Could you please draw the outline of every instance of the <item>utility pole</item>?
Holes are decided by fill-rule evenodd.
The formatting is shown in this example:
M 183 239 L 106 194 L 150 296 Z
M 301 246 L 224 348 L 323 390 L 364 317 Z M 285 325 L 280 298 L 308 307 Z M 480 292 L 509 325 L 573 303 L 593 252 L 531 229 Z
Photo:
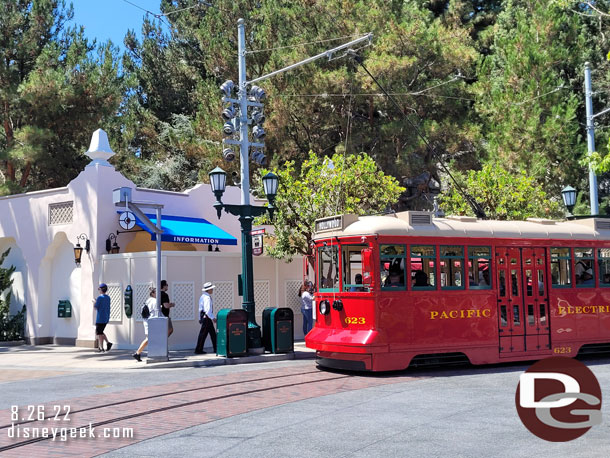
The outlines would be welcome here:
M 246 60 L 245 19 L 238 19 L 238 62 L 239 66 L 238 99 L 232 98 L 234 84 L 230 80 L 220 85 L 224 96 L 221 101 L 230 105 L 223 111 L 223 117 L 228 121 L 224 124 L 223 131 L 226 137 L 222 142 L 226 145 L 240 145 L 241 197 L 241 205 L 223 204 L 221 199 L 226 181 L 226 173 L 218 167 L 210 173 L 212 189 L 218 199 L 214 205 L 217 210 L 219 219 L 222 209 L 240 218 L 242 234 L 242 271 L 243 301 L 242 306 L 248 315 L 247 345 L 249 353 L 263 352 L 260 327 L 255 320 L 255 309 L 251 230 L 253 217 L 262 215 L 267 209 L 250 205 L 249 174 L 249 152 L 252 147 L 252 160 L 261 165 L 265 160 L 263 139 L 265 135 L 262 125 L 264 121 L 262 101 L 265 97 L 265 91 L 253 83 L 255 83 L 324 57 L 331 59 L 335 53 L 365 41 L 372 42 L 371 33 L 287 67 L 249 81 L 247 79 Z M 273 210 L 272 202 L 277 188 L 277 177 L 269 173 L 263 180 L 266 193 L 271 199 L 269 209 Z M 224 160 L 231 161 L 234 157 L 233 151 L 228 148 L 223 151 Z M 249 124 L 255 124 L 252 130 L 253 137 L 259 141 L 249 141 Z M 249 118 L 248 107 L 255 108 Z M 232 138 L 239 131 L 239 140 Z
M 591 74 L 589 62 L 585 62 L 585 89 L 586 111 L 586 119 L 587 143 L 589 156 L 595 151 L 594 130 L 594 118 L 608 111 L 608 108 L 597 114 L 593 114 L 592 99 Z M 592 166 L 593 165 L 589 165 L 589 179 L 591 216 L 598 215 L 599 211 L 598 203 L 597 178 Z

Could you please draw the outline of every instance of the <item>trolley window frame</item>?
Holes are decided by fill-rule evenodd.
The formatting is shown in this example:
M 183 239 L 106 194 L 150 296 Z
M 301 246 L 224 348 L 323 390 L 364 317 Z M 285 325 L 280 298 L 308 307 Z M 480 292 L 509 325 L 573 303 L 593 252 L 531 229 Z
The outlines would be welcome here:
M 417 286 L 414 284 L 411 285 L 411 291 L 430 291 L 437 290 L 438 278 L 438 261 L 437 257 L 438 251 L 438 244 L 419 243 L 415 244 L 409 245 L 409 270 L 411 273 L 411 280 L 413 281 L 417 271 L 420 270 L 426 274 L 428 286 Z M 423 267 L 424 267 L 424 260 L 433 261 L 434 265 L 429 271 L 433 274 L 434 283 L 430 284 L 430 276 Z M 425 255 L 418 253 L 414 254 L 413 250 L 420 247 L 425 247 L 432 248 L 432 255 Z M 421 269 L 413 269 L 414 257 L 421 263 Z
M 407 281 L 406 277 L 407 271 L 407 262 L 406 255 L 408 251 L 408 248 L 407 244 L 395 243 L 380 243 L 378 249 L 380 262 L 379 263 L 380 267 L 379 272 L 379 278 L 382 291 L 407 291 Z M 402 283 L 394 286 L 390 286 L 386 284 L 390 276 L 390 270 L 392 269 L 392 265 L 396 259 L 400 259 L 398 265 L 401 266 L 402 274 Z M 383 247 L 399 247 L 402 249 L 397 251 L 395 254 L 383 254 Z M 389 262 L 387 278 L 382 278 L 382 273 L 383 271 L 382 266 L 384 266 L 385 262 Z
M 489 245 L 467 245 L 468 261 L 468 289 L 479 290 L 491 290 L 493 282 L 492 257 L 492 247 Z M 487 269 L 483 270 L 483 272 L 487 272 L 488 277 L 487 279 L 488 285 L 481 285 L 479 277 L 477 280 L 477 284 L 470 285 L 470 280 L 471 266 L 474 269 L 475 262 L 477 266 L 477 275 L 482 272 L 480 268 L 481 260 L 484 260 L 483 264 L 487 264 Z M 472 253 L 475 250 L 483 250 L 487 250 L 487 254 L 481 254 L 480 252 Z M 484 275 L 483 278 L 485 280 Z

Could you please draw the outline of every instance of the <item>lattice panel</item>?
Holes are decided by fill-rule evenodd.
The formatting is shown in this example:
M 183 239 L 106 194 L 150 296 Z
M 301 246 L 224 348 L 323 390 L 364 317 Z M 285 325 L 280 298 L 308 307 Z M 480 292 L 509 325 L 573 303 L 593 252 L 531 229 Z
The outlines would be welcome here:
M 303 283 L 301 280 L 286 280 L 285 285 L 285 306 L 292 309 L 295 315 L 300 312 L 301 308 L 301 299 L 298 295 L 300 288 Z
M 135 286 L 133 296 L 133 315 L 137 321 L 143 321 L 141 314 L 141 310 L 146 301 L 149 297 L 149 290 L 153 283 L 137 283 Z
M 64 202 L 53 204 L 49 204 L 49 225 L 64 224 L 69 224 L 73 222 L 73 201 Z
M 216 282 L 214 283 L 216 286 L 214 290 L 213 296 L 214 312 L 216 313 L 222 309 L 234 309 L 234 282 L 230 281 L 224 281 L 220 282 Z
M 195 317 L 195 287 L 194 282 L 171 282 L 170 301 L 175 303 L 175 307 L 170 309 L 170 317 L 174 320 L 193 320 Z
M 258 315 L 262 315 L 262 312 L 265 308 L 270 306 L 269 287 L 269 280 L 265 280 L 261 281 L 254 281 L 254 297 L 256 309 L 255 313 Z
M 108 288 L 107 295 L 109 295 L 111 300 L 110 317 L 110 322 L 122 322 L 123 304 L 123 293 L 122 289 L 121 284 L 107 284 Z

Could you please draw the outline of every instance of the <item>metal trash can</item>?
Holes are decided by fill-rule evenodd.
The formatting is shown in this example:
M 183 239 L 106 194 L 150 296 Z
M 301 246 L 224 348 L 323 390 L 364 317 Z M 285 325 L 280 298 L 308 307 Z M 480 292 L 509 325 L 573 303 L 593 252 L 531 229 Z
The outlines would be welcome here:
M 247 354 L 247 312 L 242 309 L 222 309 L 217 314 L 217 355 L 226 357 L 243 356 Z
M 274 353 L 286 353 L 294 351 L 294 320 L 292 308 L 265 308 L 263 312 L 263 343 L 265 350 Z

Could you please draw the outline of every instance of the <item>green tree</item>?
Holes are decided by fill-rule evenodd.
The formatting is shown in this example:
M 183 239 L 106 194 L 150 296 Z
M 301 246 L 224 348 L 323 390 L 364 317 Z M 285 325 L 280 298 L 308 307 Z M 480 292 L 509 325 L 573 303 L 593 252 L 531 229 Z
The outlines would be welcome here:
M 14 265 L 7 269 L 2 266 L 11 249 L 7 249 L 0 257 L 0 341 L 4 341 L 19 340 L 23 339 L 25 320 L 25 305 L 16 315 L 10 316 L 11 288 L 13 282 L 11 276 L 15 270 Z
M 125 113 L 126 155 L 140 154 L 143 159 L 164 164 L 169 156 L 183 155 L 193 167 L 207 170 L 221 159 L 222 124 L 219 86 L 225 79 L 237 79 L 237 19 L 243 17 L 246 21 L 248 78 L 252 79 L 324 51 L 366 32 L 374 32 L 374 46 L 359 50 L 369 71 L 398 99 L 399 109 L 384 96 L 368 74 L 351 59 L 341 55 L 330 61 L 322 60 L 276 76 L 261 83 L 269 96 L 265 104 L 267 157 L 274 166 L 293 159 L 297 171 L 312 150 L 320 156 L 331 156 L 337 152 L 357 153 L 365 150 L 385 172 L 400 180 L 428 171 L 437 176 L 436 161 L 413 127 L 404 120 L 404 112 L 435 145 L 440 145 L 448 157 L 460 156 L 460 164 L 477 166 L 480 149 L 478 128 L 472 126 L 471 94 L 465 76 L 474 75 L 478 55 L 473 38 L 494 19 L 476 22 L 488 13 L 493 17 L 497 2 L 471 1 L 450 2 L 446 7 L 434 12 L 430 2 L 408 2 L 380 0 L 330 0 L 325 2 L 270 0 L 263 2 L 238 0 L 214 9 L 194 0 L 162 0 L 161 8 L 170 27 L 166 34 L 159 25 L 145 24 L 142 43 L 137 43 L 132 36 L 127 38 L 130 62 L 127 66 L 138 81 Z M 162 122 L 171 123 L 173 114 L 188 116 L 196 136 L 182 143 L 187 150 L 169 148 L 157 139 Z M 140 173 L 138 163 L 129 158 L 124 161 L 127 168 Z M 236 172 L 238 165 L 236 161 L 223 168 Z
M 72 18 L 72 7 L 66 9 L 64 0 L 4 0 L 0 5 L 0 117 L 3 126 L 0 135 L 0 158 L 3 176 L 0 182 L 0 193 L 18 192 L 64 186 L 81 171 L 87 159 L 83 156 L 92 132 L 115 114 L 122 98 L 122 87 L 118 72 L 117 49 L 108 43 L 97 48 L 84 37 L 83 28 L 66 29 L 65 22 Z
M 273 222 L 275 229 L 273 246 L 268 249 L 269 255 L 276 258 L 289 260 L 296 255 L 311 255 L 311 250 L 309 243 L 313 235 L 316 219 L 336 214 L 351 213 L 359 215 L 384 211 L 396 202 L 399 195 L 404 190 L 393 177 L 386 175 L 378 169 L 373 159 L 366 154 L 351 155 L 335 154 L 330 158 L 321 159 L 312 151 L 298 172 L 293 161 L 288 161 L 281 167 L 273 170 L 279 177 L 279 186 L 277 196 L 274 204 L 276 208 Z M 268 215 L 257 219 L 257 224 L 270 224 Z M 262 174 L 268 173 L 263 169 Z
M 465 192 L 469 193 L 481 206 L 489 219 L 504 220 L 524 220 L 530 217 L 549 218 L 558 218 L 563 216 L 562 206 L 557 200 L 549 199 L 544 191 L 536 182 L 535 178 L 528 176 L 523 172 L 515 173 L 507 170 L 499 164 L 488 163 L 479 171 L 470 170 L 466 175 L 458 172 L 454 176 Z M 455 185 L 450 185 L 448 191 L 441 196 L 441 206 L 446 214 L 465 215 L 475 216 L 472 210 L 458 190 Z
M 504 3 L 504 11 L 498 15 L 496 24 L 485 33 L 493 38 L 490 55 L 482 56 L 480 69 L 475 87 L 477 99 L 475 107 L 482 120 L 481 127 L 491 162 L 499 161 L 512 171 L 524 170 L 551 193 L 558 195 L 563 182 L 573 181 L 576 176 L 583 176 L 578 165 L 579 153 L 585 150 L 580 134 L 579 109 L 582 105 L 582 71 L 587 40 L 582 17 L 570 8 L 551 2 L 509 0 Z

